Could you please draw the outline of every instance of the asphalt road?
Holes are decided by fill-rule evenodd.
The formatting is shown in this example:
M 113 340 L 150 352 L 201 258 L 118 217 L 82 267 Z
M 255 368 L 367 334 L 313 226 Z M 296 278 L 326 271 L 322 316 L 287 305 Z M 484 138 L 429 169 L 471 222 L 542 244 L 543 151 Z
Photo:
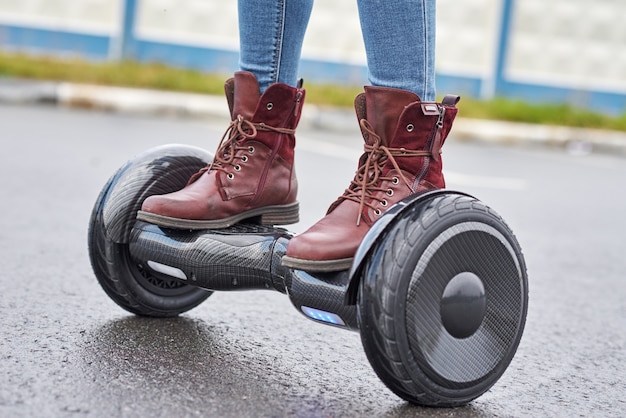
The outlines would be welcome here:
M 0 106 L 0 260 L 2 268 L 0 275 L 0 417 L 179 417 L 208 416 L 231 417 L 423 417 L 626 416 L 626 192 L 626 160 L 606 155 L 575 155 L 544 148 L 498 147 L 449 141 L 443 152 L 449 187 L 467 191 L 490 205 L 509 222 L 524 249 L 530 276 L 530 305 L 525 333 L 517 354 L 504 376 L 490 391 L 464 408 L 448 409 L 414 408 L 391 393 L 376 377 L 363 352 L 358 334 L 313 323 L 294 310 L 285 295 L 266 291 L 215 294 L 201 306 L 175 319 L 146 319 L 128 314 L 108 299 L 95 280 L 87 256 L 87 222 L 96 197 L 110 175 L 130 157 L 150 147 L 167 143 L 185 143 L 214 149 L 225 127 L 223 123 L 163 117 L 142 117 L 44 107 Z M 302 220 L 292 228 L 297 233 L 319 218 L 352 178 L 361 147 L 356 125 L 352 136 L 301 128 L 298 140 L 298 166 Z

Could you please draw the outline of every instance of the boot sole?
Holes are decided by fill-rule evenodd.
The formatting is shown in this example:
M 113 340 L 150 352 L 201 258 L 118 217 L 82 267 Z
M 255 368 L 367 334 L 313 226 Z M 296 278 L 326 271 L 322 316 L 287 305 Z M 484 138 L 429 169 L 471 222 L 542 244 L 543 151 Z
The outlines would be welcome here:
M 310 272 L 332 272 L 350 269 L 354 258 L 348 258 L 333 260 L 305 260 L 287 256 L 283 256 L 281 260 L 282 266 L 288 267 L 288 268 Z
M 175 229 L 201 230 L 204 229 L 223 229 L 231 226 L 239 222 L 253 218 L 260 218 L 254 223 L 265 225 L 285 225 L 299 222 L 299 202 L 292 203 L 294 204 L 270 206 L 254 209 L 221 219 L 215 220 L 194 220 L 175 218 L 143 211 L 138 211 L 136 219 L 160 226 Z

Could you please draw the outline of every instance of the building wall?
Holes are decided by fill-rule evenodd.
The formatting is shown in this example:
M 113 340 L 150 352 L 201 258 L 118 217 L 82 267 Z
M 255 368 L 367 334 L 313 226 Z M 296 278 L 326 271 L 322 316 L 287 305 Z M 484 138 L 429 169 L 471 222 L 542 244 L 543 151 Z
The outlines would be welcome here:
M 622 22 L 626 7 L 624 0 L 597 0 L 592 3 L 581 0 L 437 0 L 437 78 L 439 92 L 453 91 L 476 97 L 504 96 L 534 101 L 566 102 L 614 113 L 623 112 L 626 106 L 626 26 Z M 129 58 L 145 61 L 161 61 L 169 64 L 228 74 L 237 69 L 238 54 L 237 1 L 208 0 L 0 0 L 0 49 L 50 54 L 77 55 L 99 60 Z M 313 12 L 304 44 L 301 71 L 304 78 L 321 82 L 347 82 L 351 84 L 367 83 L 366 62 L 355 1 L 339 0 L 315 0 Z
M 546 2 L 539 0 L 524 0 L 516 3 L 516 17 L 513 27 L 512 46 L 507 75 L 518 80 L 527 82 L 546 81 L 556 85 L 609 90 L 614 89 L 626 91 L 626 25 L 624 25 L 625 2 L 618 0 L 596 0 L 592 3 L 572 0 L 562 0 Z

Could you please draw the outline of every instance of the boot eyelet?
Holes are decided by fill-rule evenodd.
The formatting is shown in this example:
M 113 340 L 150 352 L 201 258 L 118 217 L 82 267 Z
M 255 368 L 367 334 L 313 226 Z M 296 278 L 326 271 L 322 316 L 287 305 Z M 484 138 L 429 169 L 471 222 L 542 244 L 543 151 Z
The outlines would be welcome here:
M 269 102 L 268 104 L 267 102 L 266 108 L 268 111 L 273 109 L 273 103 Z
M 256 151 L 255 150 L 254 146 L 249 146 L 248 148 L 248 152 L 251 154 L 252 154 Z
M 241 166 L 239 165 L 235 165 L 234 167 L 235 171 L 239 172 L 241 170 Z
M 383 212 L 379 209 L 375 209 L 374 212 L 376 216 L 380 216 L 382 213 Z
M 386 193 L 389 196 L 393 196 L 394 192 L 393 189 L 388 189 Z
M 399 178 L 397 177 L 393 177 L 392 182 L 395 185 L 399 184 Z
M 233 173 L 229 173 L 228 172 L 227 177 L 229 180 L 233 180 L 234 178 L 235 177 Z
M 381 206 L 386 207 L 388 204 L 387 200 L 382 200 L 381 202 Z
M 409 132 L 412 132 L 414 130 L 414 126 L 413 124 L 409 124 L 406 126 L 406 130 Z
M 241 161 L 245 163 L 246 162 L 248 161 L 248 158 L 245 154 L 243 157 L 242 155 Z

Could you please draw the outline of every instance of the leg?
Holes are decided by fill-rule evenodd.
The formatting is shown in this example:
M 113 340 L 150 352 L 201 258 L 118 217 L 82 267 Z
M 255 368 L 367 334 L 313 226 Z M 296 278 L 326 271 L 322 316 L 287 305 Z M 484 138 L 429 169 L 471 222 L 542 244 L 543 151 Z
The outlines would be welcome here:
M 359 0 L 359 10 L 372 85 L 355 99 L 355 108 L 365 143 L 355 177 L 344 193 L 330 207 L 325 217 L 303 233 L 291 239 L 281 263 L 290 268 L 312 271 L 334 271 L 350 268 L 353 257 L 363 238 L 377 219 L 393 204 L 410 195 L 445 187 L 440 152 L 457 112 L 457 96 L 446 96 L 442 103 L 434 103 L 434 32 L 435 0 L 405 0 L 393 2 L 382 0 Z
M 257 78 L 262 92 L 273 83 L 281 82 L 292 86 L 296 85 L 298 74 L 298 68 L 303 40 L 314 0 L 276 0 L 272 1 L 262 0 L 239 0 L 238 5 L 240 44 L 240 70 L 252 72 Z
M 232 121 L 219 146 L 213 162 L 191 178 L 184 189 L 168 194 L 152 196 L 145 200 L 138 214 L 137 219 L 171 228 L 188 229 L 225 228 L 237 222 L 245 220 L 271 224 L 291 224 L 299 220 L 299 206 L 297 200 L 297 181 L 294 169 L 295 130 L 300 119 L 305 93 L 296 83 L 301 47 L 313 0 L 239 0 L 239 10 L 241 41 L 241 66 L 245 71 L 238 71 L 234 77 L 226 82 L 225 89 Z
M 375 86 L 391 87 L 410 91 L 416 94 L 424 101 L 435 101 L 435 80 L 434 73 L 436 0 L 408 0 L 396 1 L 358 0 L 359 14 L 366 51 L 370 82 Z

